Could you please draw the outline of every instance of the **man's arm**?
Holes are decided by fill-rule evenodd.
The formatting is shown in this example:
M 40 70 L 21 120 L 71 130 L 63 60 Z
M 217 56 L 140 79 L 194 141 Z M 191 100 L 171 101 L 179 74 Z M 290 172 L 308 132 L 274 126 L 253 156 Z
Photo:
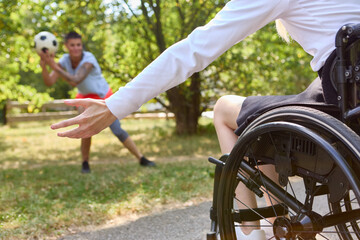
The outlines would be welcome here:
M 52 71 L 53 72 L 49 73 L 46 67 L 47 66 L 42 66 L 42 75 L 44 82 L 46 86 L 51 86 L 56 83 L 57 80 L 59 76 L 56 72 Z
M 165 51 L 136 77 L 125 86 L 121 88 L 108 99 L 104 100 L 82 99 L 82 102 L 67 102 L 75 105 L 80 103 L 86 106 L 86 111 L 77 117 L 52 125 L 52 129 L 56 129 L 78 124 L 79 127 L 57 135 L 64 137 L 79 138 L 90 137 L 111 124 L 116 118 L 121 119 L 137 109 L 143 104 L 155 96 L 183 82 L 194 73 L 202 70 L 228 49 L 268 23 L 278 18 L 287 8 L 288 1 L 284 0 L 275 0 L 271 1 L 261 0 L 255 1 L 237 0 L 233 0 L 228 2 L 224 8 L 205 26 L 197 28 L 185 39 L 173 45 Z
M 93 64 L 87 62 L 82 65 L 76 73 L 77 74 L 73 75 L 64 70 L 60 64 L 55 62 L 53 57 L 55 56 L 44 53 L 40 53 L 41 60 L 40 64 L 43 70 L 42 73 L 43 78 L 46 85 L 49 86 L 53 85 L 59 77 L 60 77 L 66 81 L 72 86 L 76 86 L 84 80 L 93 68 Z M 53 71 L 50 73 L 47 71 L 46 64 L 50 66 L 50 67 Z
M 52 71 L 51 70 L 50 74 L 46 66 L 51 58 L 52 57 L 47 54 L 42 52 L 39 55 L 41 59 L 40 61 L 40 65 L 42 69 L 42 75 L 44 82 L 46 86 L 51 86 L 56 83 L 56 82 L 59 77 L 59 76 L 56 72 Z
M 76 73 L 77 74 L 73 75 L 69 73 L 63 69 L 61 67 L 59 64 L 53 65 L 52 67 L 54 71 L 55 72 L 72 86 L 74 86 L 74 87 L 81 83 L 87 76 L 91 71 L 93 68 L 93 64 L 87 62 L 83 64 Z

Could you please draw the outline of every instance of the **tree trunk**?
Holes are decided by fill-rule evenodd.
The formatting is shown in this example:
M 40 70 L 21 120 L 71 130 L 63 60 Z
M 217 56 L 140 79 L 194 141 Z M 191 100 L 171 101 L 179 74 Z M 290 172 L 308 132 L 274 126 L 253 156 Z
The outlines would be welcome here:
M 199 72 L 190 77 L 190 86 L 185 86 L 183 83 L 181 86 L 177 86 L 167 91 L 167 96 L 170 103 L 169 109 L 174 113 L 176 122 L 176 132 L 179 134 L 195 134 L 197 131 L 198 123 L 198 119 L 201 113 L 200 107 L 201 97 L 200 89 L 201 81 Z M 166 43 L 161 18 L 161 13 L 160 0 L 150 1 L 141 0 L 141 5 L 142 13 L 148 25 L 155 36 L 160 55 L 166 48 Z M 146 4 L 150 4 L 151 8 L 153 11 L 155 18 L 151 18 L 151 13 L 147 10 Z M 186 20 L 180 8 L 178 8 L 178 12 L 183 22 Z M 202 23 L 198 21 L 194 26 L 200 25 Z M 207 17 L 202 20 L 206 21 Z M 186 28 L 186 25 L 182 26 Z
M 176 125 L 176 130 L 177 134 L 195 134 L 197 131 L 198 123 L 198 119 L 201 115 L 200 104 L 201 97 L 200 90 L 201 81 L 199 73 L 195 73 L 190 79 L 191 82 L 190 87 L 186 87 L 183 85 L 175 87 L 167 91 L 167 96 L 169 100 L 170 104 L 170 110 L 174 113 L 175 117 Z

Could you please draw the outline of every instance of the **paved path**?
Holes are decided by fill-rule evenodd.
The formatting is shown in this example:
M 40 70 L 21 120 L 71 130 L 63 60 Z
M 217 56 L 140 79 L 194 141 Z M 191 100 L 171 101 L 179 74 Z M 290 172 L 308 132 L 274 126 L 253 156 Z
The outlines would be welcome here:
M 60 238 L 62 240 L 206 240 L 206 234 L 210 229 L 209 211 L 211 204 L 210 200 L 196 205 L 173 210 L 169 210 L 159 213 L 139 218 L 136 220 L 114 226 L 91 231 L 87 230 L 76 234 L 67 236 Z M 317 240 L 329 239 L 332 240 L 337 240 L 338 238 L 336 234 L 326 234 L 326 238 L 317 235 Z M 275 238 L 269 237 L 270 240 Z M 323 206 L 325 210 L 327 206 Z
M 113 227 L 92 231 L 83 232 L 61 238 L 61 240 L 171 240 L 206 240 L 206 234 L 210 227 L 209 213 L 211 202 L 207 201 L 196 205 L 180 209 L 170 210 L 160 213 L 140 218 L 132 222 Z

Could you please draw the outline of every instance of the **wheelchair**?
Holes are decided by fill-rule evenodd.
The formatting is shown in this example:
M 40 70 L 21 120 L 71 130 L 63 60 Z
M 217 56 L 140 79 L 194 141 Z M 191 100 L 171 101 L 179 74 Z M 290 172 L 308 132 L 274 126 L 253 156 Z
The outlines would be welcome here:
M 206 240 L 220 239 L 225 240 L 237 239 L 236 232 L 242 222 L 255 221 L 257 227 L 266 230 L 268 239 L 360 239 L 360 108 L 360 24 L 346 24 L 340 28 L 336 35 L 335 44 L 336 48 L 323 70 L 328 77 L 335 99 L 334 104 L 327 104 L 321 109 L 305 106 L 284 106 L 267 111 L 250 123 L 242 133 L 230 154 L 223 155 L 219 160 L 211 157 L 209 161 L 216 164 L 215 170 L 213 200 L 210 211 L 211 227 Z M 236 189 L 240 182 L 257 195 L 257 208 L 248 207 L 239 199 Z M 261 170 L 265 165 L 273 167 L 277 173 L 276 180 Z

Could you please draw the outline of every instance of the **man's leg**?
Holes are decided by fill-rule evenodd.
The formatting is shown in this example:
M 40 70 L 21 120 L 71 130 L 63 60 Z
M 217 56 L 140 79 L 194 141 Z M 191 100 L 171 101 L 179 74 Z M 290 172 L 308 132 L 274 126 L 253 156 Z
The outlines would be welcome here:
M 91 137 L 89 138 L 85 138 L 81 139 L 81 147 L 82 161 L 82 173 L 90 173 L 89 160 L 90 151 L 91 141 Z
M 140 160 L 142 156 L 143 158 L 143 155 L 141 154 L 133 140 L 132 140 L 130 136 L 128 136 L 125 141 L 122 142 L 122 143 L 135 157 L 139 160 Z
M 151 167 L 156 165 L 155 163 L 147 159 L 138 149 L 135 143 L 134 142 L 125 130 L 121 128 L 121 125 L 119 120 L 115 120 L 110 126 L 110 128 L 113 133 L 122 143 L 134 156 L 138 159 L 141 166 Z
M 244 97 L 232 95 L 228 95 L 220 98 L 217 102 L 214 108 L 214 126 L 215 126 L 222 154 L 230 153 L 236 142 L 238 137 L 234 132 L 237 126 L 236 120 L 241 109 L 241 107 L 245 99 Z M 244 185 L 241 182 L 236 189 L 236 195 L 243 203 L 252 208 L 257 207 L 256 200 L 254 193 L 251 191 Z M 242 227 L 242 233 L 249 234 L 254 228 L 247 227 Z M 254 225 L 254 222 L 243 222 L 242 225 Z M 240 209 L 247 208 L 242 204 L 238 204 Z M 259 222 L 255 223 L 255 224 L 259 225 Z
M 91 138 L 91 137 L 89 138 L 85 138 L 81 139 L 81 146 L 82 162 L 82 173 L 90 173 L 89 158 L 90 154 Z M 77 110 L 78 110 L 79 114 L 83 112 L 84 110 L 84 108 L 80 106 L 79 106 Z

